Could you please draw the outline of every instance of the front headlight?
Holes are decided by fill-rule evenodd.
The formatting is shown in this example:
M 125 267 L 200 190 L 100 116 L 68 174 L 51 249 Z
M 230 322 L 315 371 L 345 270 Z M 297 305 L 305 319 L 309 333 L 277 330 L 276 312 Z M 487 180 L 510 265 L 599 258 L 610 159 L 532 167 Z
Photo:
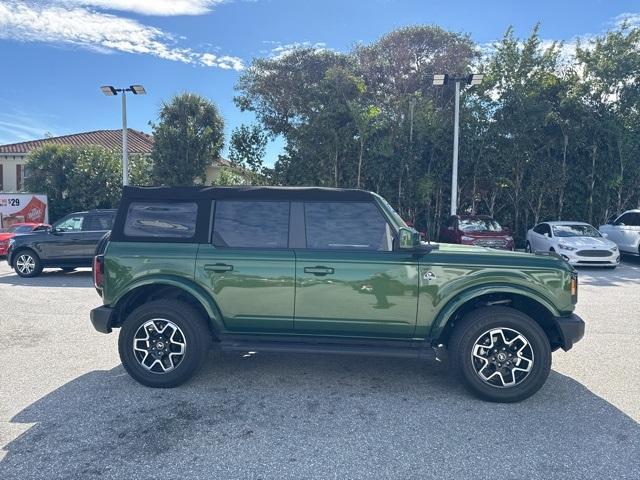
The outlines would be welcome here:
M 507 236 L 506 239 L 506 241 L 510 242 L 513 241 L 513 237 L 511 236 Z
M 473 241 L 474 239 L 473 237 L 465 236 L 463 235 L 461 238 L 462 241 Z
M 563 243 L 559 243 L 558 246 L 561 249 L 569 251 L 574 251 L 578 249 L 576 248 L 571 246 Z
M 613 246 L 611 249 L 612 252 L 616 252 L 620 249 L 616 246 Z

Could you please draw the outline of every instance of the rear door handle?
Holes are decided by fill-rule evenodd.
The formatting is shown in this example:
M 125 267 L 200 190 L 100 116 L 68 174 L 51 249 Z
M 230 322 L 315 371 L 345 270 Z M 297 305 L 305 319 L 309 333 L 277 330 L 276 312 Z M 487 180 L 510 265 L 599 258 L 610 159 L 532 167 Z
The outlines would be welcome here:
M 233 267 L 232 265 L 217 263 L 219 264 L 207 264 L 203 266 L 206 271 L 221 272 L 233 271 Z
M 335 273 L 333 268 L 320 266 L 315 266 L 317 267 L 305 267 L 304 270 L 305 273 L 310 273 L 318 276 L 322 276 Z

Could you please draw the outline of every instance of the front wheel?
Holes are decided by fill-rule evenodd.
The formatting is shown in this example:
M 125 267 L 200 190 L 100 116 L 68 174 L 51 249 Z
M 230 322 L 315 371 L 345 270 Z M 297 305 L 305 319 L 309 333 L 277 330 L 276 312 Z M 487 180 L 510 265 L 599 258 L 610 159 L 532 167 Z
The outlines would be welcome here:
M 127 372 L 140 383 L 150 387 L 163 388 L 176 387 L 186 382 L 195 374 L 202 364 L 210 346 L 211 336 L 204 319 L 191 305 L 175 300 L 157 300 L 144 304 L 136 309 L 126 318 L 119 335 L 119 352 L 122 363 Z
M 15 254 L 13 262 L 13 267 L 15 271 L 20 277 L 26 278 L 37 277 L 42 271 L 43 267 L 39 256 L 34 252 L 30 250 L 22 250 Z
M 448 349 L 454 371 L 469 390 L 484 400 L 496 402 L 516 402 L 526 399 L 540 389 L 548 377 L 551 366 L 551 350 L 548 338 L 540 326 L 530 317 L 519 311 L 506 307 L 493 306 L 475 310 L 467 314 L 455 328 L 449 343 Z

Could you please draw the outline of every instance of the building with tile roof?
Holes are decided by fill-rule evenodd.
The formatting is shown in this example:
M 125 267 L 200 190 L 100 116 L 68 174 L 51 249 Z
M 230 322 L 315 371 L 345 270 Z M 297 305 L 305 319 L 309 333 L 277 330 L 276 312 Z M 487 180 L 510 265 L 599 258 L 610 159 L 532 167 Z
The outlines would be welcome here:
M 121 151 L 122 147 L 122 129 L 115 130 L 100 130 L 46 138 L 9 144 L 0 145 L 0 191 L 11 192 L 19 192 L 23 190 L 23 181 L 28 172 L 25 167 L 30 152 L 45 145 L 66 145 L 79 147 L 86 146 L 99 146 L 109 149 Z M 134 129 L 128 129 L 128 146 L 129 154 L 136 154 L 147 155 L 151 154 L 153 147 L 153 136 Z M 213 162 L 206 172 L 206 182 L 210 183 L 218 176 L 221 167 L 230 167 L 231 163 L 222 158 Z

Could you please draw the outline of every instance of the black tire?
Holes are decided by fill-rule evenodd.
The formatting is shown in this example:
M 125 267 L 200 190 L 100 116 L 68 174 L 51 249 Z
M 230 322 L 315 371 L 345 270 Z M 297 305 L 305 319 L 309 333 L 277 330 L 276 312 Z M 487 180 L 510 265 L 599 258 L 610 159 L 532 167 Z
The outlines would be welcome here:
M 532 253 L 532 251 L 531 246 L 529 241 L 526 242 L 525 251 L 527 253 Z
M 489 401 L 506 403 L 522 401 L 537 392 L 547 380 L 551 366 L 551 350 L 549 341 L 544 331 L 535 321 L 525 314 L 515 309 L 499 306 L 493 306 L 482 308 L 469 312 L 455 327 L 447 347 L 453 372 L 457 375 L 467 389 L 482 399 Z M 490 330 L 502 328 L 507 332 L 514 331 L 523 335 L 528 342 L 533 353 L 531 371 L 513 386 L 495 386 L 484 380 L 474 367 L 474 361 L 472 354 L 474 345 Z M 505 378 L 501 375 L 495 377 L 496 383 Z M 514 371 L 514 375 L 524 375 L 524 373 Z
M 124 367 L 131 377 L 143 385 L 156 388 L 170 388 L 178 386 L 186 382 L 197 373 L 202 364 L 211 345 L 212 338 L 205 320 L 199 312 L 191 306 L 178 300 L 156 300 L 142 305 L 129 314 L 120 331 L 118 344 L 120 358 Z M 183 335 L 185 344 L 183 358 L 177 357 L 175 368 L 165 373 L 155 373 L 142 366 L 133 348 L 135 335 L 144 324 L 153 319 L 171 322 L 180 329 L 179 339 Z M 162 359 L 169 358 L 170 354 Z
M 16 252 L 13 257 L 13 264 L 12 266 L 17 275 L 24 278 L 32 278 L 40 275 L 43 269 L 42 263 L 38 255 L 32 250 L 28 249 L 24 249 Z M 33 266 L 29 268 L 25 267 L 26 263 Z

